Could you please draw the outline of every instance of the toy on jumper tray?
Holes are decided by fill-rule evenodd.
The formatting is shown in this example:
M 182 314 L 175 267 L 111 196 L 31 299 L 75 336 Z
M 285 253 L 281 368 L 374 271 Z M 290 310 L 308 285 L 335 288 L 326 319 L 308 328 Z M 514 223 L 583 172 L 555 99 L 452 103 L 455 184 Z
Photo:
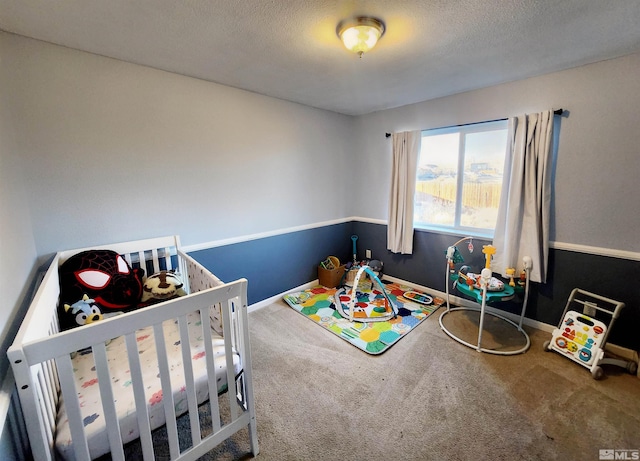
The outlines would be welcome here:
M 455 282 L 465 284 L 471 289 L 482 289 L 481 283 L 482 279 L 481 274 L 477 274 L 469 272 L 469 266 L 462 266 L 458 273 L 458 280 Z M 495 277 L 491 276 L 487 282 L 487 291 L 492 292 L 504 291 L 504 282 Z

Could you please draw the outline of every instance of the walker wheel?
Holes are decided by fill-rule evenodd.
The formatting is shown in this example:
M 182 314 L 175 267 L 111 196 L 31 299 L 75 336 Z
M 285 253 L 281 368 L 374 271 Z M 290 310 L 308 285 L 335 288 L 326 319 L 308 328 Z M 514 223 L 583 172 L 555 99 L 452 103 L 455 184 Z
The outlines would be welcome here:
M 545 351 L 549 352 L 550 350 L 549 348 L 550 344 L 550 340 L 549 342 L 548 340 L 543 343 L 544 352 Z
M 592 376 L 595 380 L 599 380 L 603 377 L 604 373 L 604 372 L 602 368 L 603 367 L 597 366 L 592 370 Z
M 638 365 L 636 362 L 632 361 L 630 361 L 627 366 L 627 369 L 630 374 L 635 375 L 637 374 L 638 369 Z

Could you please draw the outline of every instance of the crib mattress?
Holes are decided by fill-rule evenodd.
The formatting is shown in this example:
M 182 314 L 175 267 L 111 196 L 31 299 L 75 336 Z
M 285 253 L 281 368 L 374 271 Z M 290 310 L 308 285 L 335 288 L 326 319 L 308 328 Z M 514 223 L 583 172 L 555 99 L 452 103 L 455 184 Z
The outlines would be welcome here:
M 103 413 L 97 376 L 91 351 L 79 352 L 73 360 L 74 373 L 85 430 L 92 460 L 110 451 L 106 425 Z M 106 346 L 115 402 L 123 444 L 132 441 L 140 437 L 136 416 L 134 398 L 124 337 L 117 337 Z M 136 336 L 151 427 L 153 430 L 165 424 L 165 417 L 155 343 L 152 326 L 138 331 Z M 172 320 L 163 323 L 164 332 L 176 415 L 184 414 L 188 409 L 178 323 Z M 199 404 L 208 399 L 208 390 L 205 351 L 200 317 L 195 313 L 187 316 L 193 369 L 197 392 L 197 400 Z M 70 430 L 65 407 L 61 402 L 57 417 L 56 447 L 60 455 L 65 459 L 74 459 Z M 224 339 L 212 330 L 216 381 L 219 394 L 227 389 L 227 380 Z M 238 353 L 234 351 L 233 363 L 235 377 L 241 372 L 242 366 Z

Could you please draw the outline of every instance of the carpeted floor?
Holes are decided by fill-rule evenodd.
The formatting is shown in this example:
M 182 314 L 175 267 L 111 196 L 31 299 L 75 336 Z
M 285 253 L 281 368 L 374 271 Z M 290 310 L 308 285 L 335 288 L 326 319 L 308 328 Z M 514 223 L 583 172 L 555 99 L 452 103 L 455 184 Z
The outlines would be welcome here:
M 443 308 L 426 320 L 411 334 L 381 355 L 368 355 L 314 324 L 281 301 L 249 314 L 255 394 L 260 452 L 257 459 L 265 461 L 398 460 L 598 460 L 600 449 L 640 449 L 640 379 L 615 367 L 605 366 L 605 377 L 600 381 L 593 380 L 588 370 L 553 352 L 543 352 L 543 344 L 551 334 L 529 329 L 532 345 L 526 353 L 513 356 L 499 356 L 480 353 L 455 342 L 440 329 L 438 318 Z M 201 459 L 208 460 L 243 460 L 251 458 L 247 433 L 244 429 Z M 446 315 L 447 327 L 470 337 L 477 335 L 477 313 L 459 312 Z M 519 335 L 504 330 L 504 322 L 490 321 L 484 338 L 500 347 L 510 347 L 502 339 L 521 341 Z
M 332 334 L 316 326 L 280 301 L 250 314 L 255 394 L 261 460 L 563 460 L 599 460 L 599 449 L 640 449 L 640 380 L 619 368 L 605 366 L 605 379 L 594 381 L 588 370 L 555 353 L 543 351 L 543 343 L 551 334 L 529 329 L 532 345 L 528 352 L 514 356 L 498 356 L 480 353 L 457 343 L 444 334 L 438 323 L 439 312 L 384 354 L 377 356 L 364 354 Z M 241 432 L 205 459 L 249 459 L 246 433 Z M 473 332 L 476 313 L 449 313 L 448 327 Z M 490 322 L 487 338 L 500 338 L 502 322 Z

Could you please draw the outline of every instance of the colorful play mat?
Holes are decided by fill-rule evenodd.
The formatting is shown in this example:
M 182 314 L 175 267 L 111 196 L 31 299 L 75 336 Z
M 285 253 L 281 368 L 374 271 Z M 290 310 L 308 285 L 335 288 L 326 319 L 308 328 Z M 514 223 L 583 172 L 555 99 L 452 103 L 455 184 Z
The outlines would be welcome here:
M 411 331 L 440 307 L 445 302 L 441 298 L 433 297 L 431 304 L 425 304 L 414 301 L 417 291 L 411 287 L 394 283 L 384 282 L 386 294 L 398 309 L 398 315 L 390 320 L 367 323 L 359 322 L 355 318 L 353 322 L 342 316 L 335 307 L 338 298 L 342 304 L 343 310 L 348 311 L 349 295 L 351 291 L 351 287 L 327 288 L 320 286 L 299 292 L 287 294 L 283 298 L 291 307 L 319 325 L 330 331 L 351 344 L 370 354 L 381 354 Z M 365 310 L 378 305 L 383 295 L 377 286 L 369 288 L 359 289 L 356 294 L 358 305 Z M 414 300 L 404 297 L 403 294 L 411 294 Z M 424 298 L 431 299 L 426 294 Z

